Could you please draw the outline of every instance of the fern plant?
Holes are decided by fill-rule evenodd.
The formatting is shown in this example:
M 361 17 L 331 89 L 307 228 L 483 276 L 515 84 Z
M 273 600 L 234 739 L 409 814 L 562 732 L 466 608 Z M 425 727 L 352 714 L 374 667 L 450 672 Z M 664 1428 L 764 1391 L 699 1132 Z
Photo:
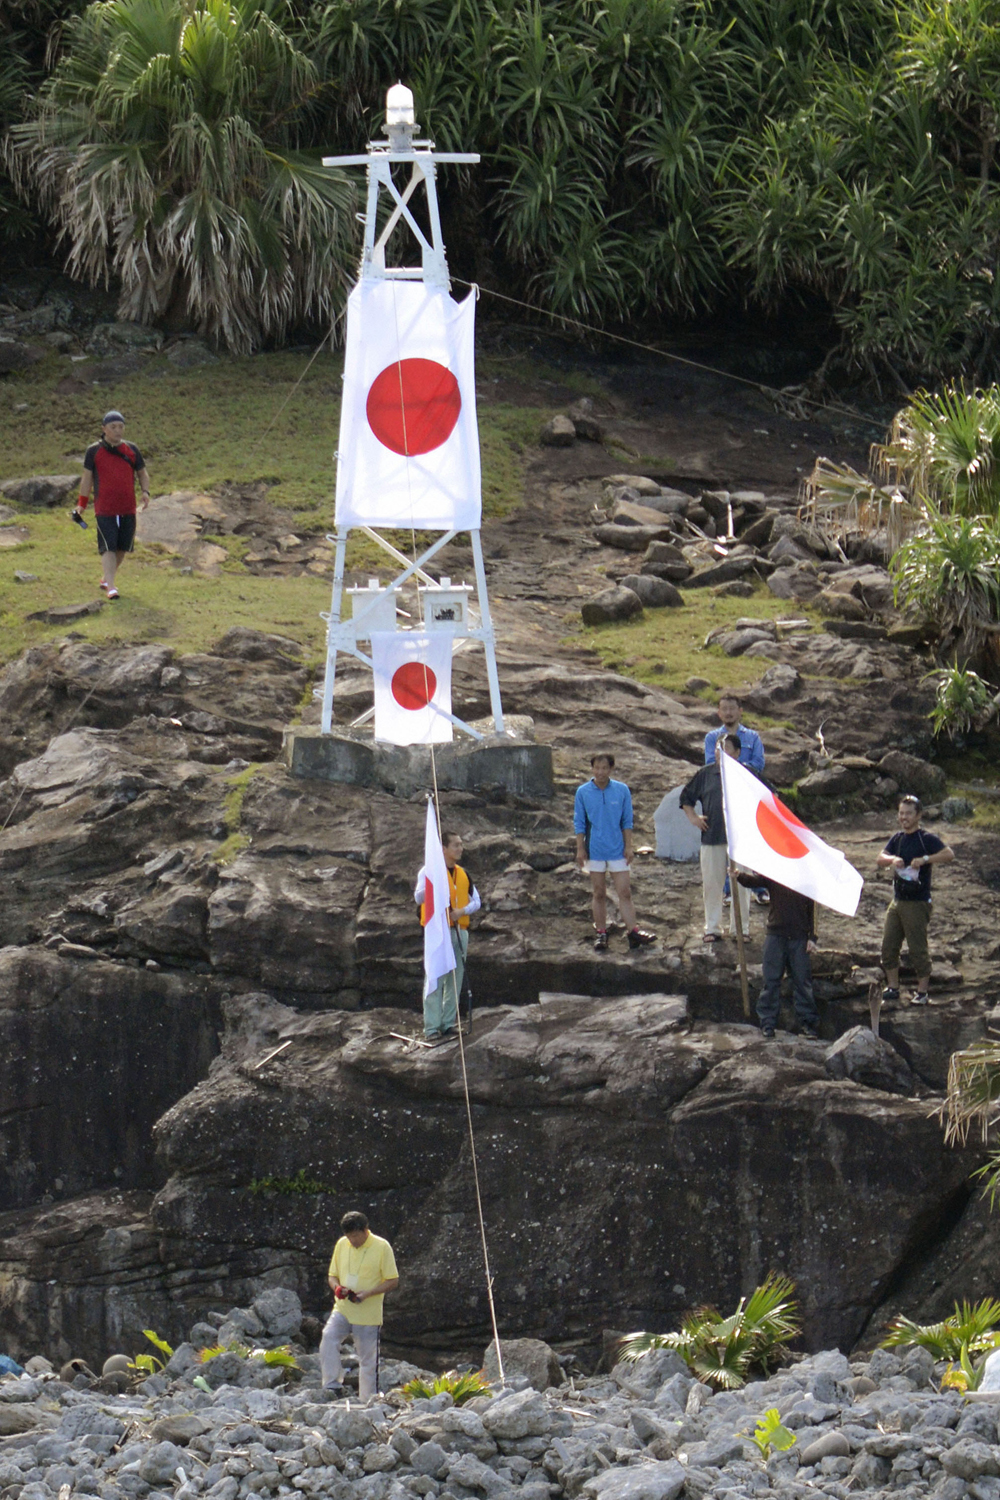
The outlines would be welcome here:
M 698 1379 L 720 1389 L 736 1389 L 743 1385 L 752 1369 L 766 1372 L 784 1353 L 786 1344 L 800 1332 L 797 1305 L 793 1299 L 794 1285 L 790 1278 L 772 1273 L 749 1297 L 741 1299 L 735 1313 L 724 1319 L 713 1306 L 698 1308 L 683 1319 L 680 1331 L 663 1334 L 633 1333 L 622 1342 L 619 1362 L 634 1362 L 655 1349 L 674 1349 Z

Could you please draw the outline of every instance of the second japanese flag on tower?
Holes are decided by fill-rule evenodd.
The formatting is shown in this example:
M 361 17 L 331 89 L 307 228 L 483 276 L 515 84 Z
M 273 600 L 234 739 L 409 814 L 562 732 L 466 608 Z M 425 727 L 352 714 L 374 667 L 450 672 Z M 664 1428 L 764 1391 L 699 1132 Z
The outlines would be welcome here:
M 856 913 L 864 879 L 839 850 L 830 846 L 803 824 L 767 787 L 733 757 L 722 754 L 721 769 L 729 854 L 733 861 L 849 917 Z
M 371 632 L 374 683 L 375 739 L 399 745 L 445 743 L 452 739 L 451 692 L 452 636 L 444 631 L 423 632 L 401 631 Z

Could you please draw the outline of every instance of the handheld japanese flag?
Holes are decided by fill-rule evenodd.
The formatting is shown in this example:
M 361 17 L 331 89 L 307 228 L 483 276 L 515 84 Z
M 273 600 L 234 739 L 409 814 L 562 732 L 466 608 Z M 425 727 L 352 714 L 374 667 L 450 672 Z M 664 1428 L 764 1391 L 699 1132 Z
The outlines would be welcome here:
M 475 293 L 456 304 L 447 291 L 418 282 L 361 279 L 349 296 L 343 398 L 340 425 L 335 516 L 338 526 L 413 527 L 418 529 L 475 530 L 481 525 L 481 471 L 475 404 L 474 341 Z
M 434 804 L 429 798 L 427 806 L 424 859 L 424 939 L 425 997 L 435 989 L 443 975 L 456 969 L 456 962 L 448 920 L 450 893 L 446 864 L 438 831 Z
M 848 862 L 842 852 L 831 847 L 809 829 L 749 771 L 734 758 L 725 754 L 720 757 L 729 853 L 732 860 L 846 916 L 855 915 L 863 884 L 862 875 Z
M 452 638 L 449 632 L 373 631 L 371 637 L 374 683 L 375 739 L 398 745 L 443 743 L 452 740 L 451 703 Z

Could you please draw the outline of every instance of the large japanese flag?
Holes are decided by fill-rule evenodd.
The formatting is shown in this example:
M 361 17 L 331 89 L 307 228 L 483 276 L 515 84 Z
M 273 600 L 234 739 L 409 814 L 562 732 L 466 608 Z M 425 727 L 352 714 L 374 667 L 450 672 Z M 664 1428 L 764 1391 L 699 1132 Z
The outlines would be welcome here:
M 842 854 L 813 833 L 752 774 L 733 757 L 721 755 L 722 781 L 730 858 L 736 862 L 849 917 L 856 913 L 864 879 Z
M 442 976 L 456 969 L 456 960 L 450 933 L 448 915 L 450 903 L 450 892 L 446 866 L 437 825 L 434 803 L 428 799 L 425 838 L 424 865 L 425 886 L 424 901 L 424 939 L 425 997 L 436 988 Z
M 337 525 L 477 530 L 481 522 L 481 472 L 475 405 L 474 344 L 474 292 L 458 305 L 447 292 L 418 282 L 362 280 L 348 298 L 347 339 L 337 472 L 336 517 Z
M 371 633 L 375 711 L 374 732 L 376 740 L 402 745 L 448 742 L 452 740 L 451 703 L 452 638 L 449 632 L 390 631 Z

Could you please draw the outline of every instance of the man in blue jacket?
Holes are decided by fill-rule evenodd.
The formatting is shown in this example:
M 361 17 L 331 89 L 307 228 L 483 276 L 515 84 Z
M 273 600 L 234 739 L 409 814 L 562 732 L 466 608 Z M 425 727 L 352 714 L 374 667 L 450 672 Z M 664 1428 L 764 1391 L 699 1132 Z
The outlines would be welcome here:
M 611 875 L 626 928 L 630 950 L 640 948 L 655 941 L 655 935 L 639 927 L 631 895 L 629 868 L 632 857 L 633 812 L 630 792 L 626 783 L 611 778 L 615 762 L 613 754 L 597 753 L 591 757 L 592 778 L 576 790 L 574 808 L 574 827 L 577 843 L 576 859 L 581 870 L 586 869 L 591 874 L 595 950 L 602 953 L 608 949 L 606 884 L 607 874 Z
M 760 735 L 740 722 L 741 700 L 733 694 L 724 694 L 718 701 L 719 728 L 708 732 L 704 744 L 704 762 L 706 766 L 716 762 L 716 745 L 729 734 L 738 736 L 741 747 L 738 759 L 741 764 L 758 776 L 763 772 L 765 764 L 765 752 Z M 755 897 L 759 904 L 768 904 L 770 897 L 768 886 L 762 885 L 755 890 Z M 731 900 L 730 882 L 727 874 L 724 886 L 723 896 L 726 903 Z

